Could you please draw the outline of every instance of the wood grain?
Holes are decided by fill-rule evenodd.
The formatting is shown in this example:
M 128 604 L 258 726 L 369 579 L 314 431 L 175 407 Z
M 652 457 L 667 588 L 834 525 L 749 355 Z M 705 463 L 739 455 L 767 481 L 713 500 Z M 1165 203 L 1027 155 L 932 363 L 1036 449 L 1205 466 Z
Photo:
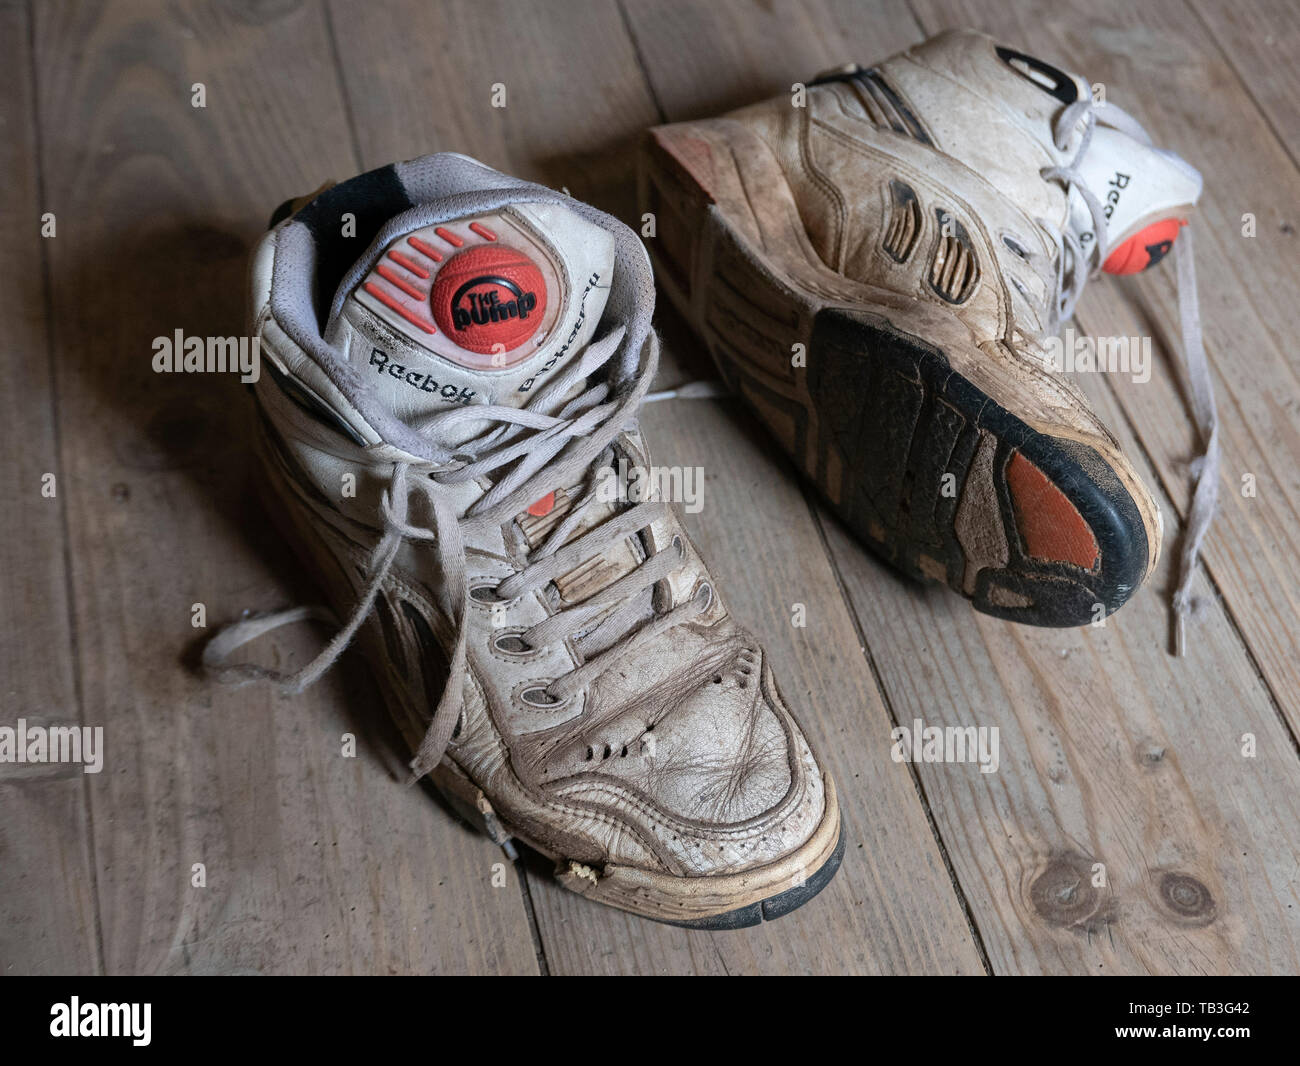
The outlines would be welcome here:
M 319 6 L 206 3 L 38 6 L 35 38 L 47 198 L 62 220 L 51 267 L 71 572 L 86 718 L 106 725 L 110 764 L 90 785 L 106 965 L 108 972 L 535 972 L 537 967 L 517 878 L 498 891 L 487 885 L 500 854 L 453 823 L 392 771 L 394 745 L 373 691 L 350 663 L 302 697 L 286 699 L 265 688 L 215 689 L 187 670 L 203 632 L 190 628 L 192 604 L 205 603 L 210 624 L 312 595 L 249 495 L 247 399 L 233 378 L 153 374 L 151 340 L 180 328 L 188 335 L 238 335 L 243 329 L 245 255 L 276 202 L 316 185 L 321 168 L 344 174 L 355 169 L 324 20 Z M 264 654 L 300 661 L 320 634 L 278 638 Z M 340 757 L 344 732 L 357 736 L 358 758 Z M 206 84 L 207 108 L 190 106 L 194 82 Z M 191 887 L 194 863 L 206 866 L 206 888 Z
M 1249 3 L 1236 3 L 1229 0 L 1190 0 L 1192 6 L 1250 94 L 1251 99 L 1289 152 L 1293 161 L 1300 165 L 1300 75 L 1295 59 L 1300 52 L 1300 8 L 1290 0 L 1255 0 Z
M 0 6 L 0 184 L 0 232 L 7 236 L 0 250 L 0 321 L 4 321 L 6 358 L 0 361 L 0 454 L 5 455 L 4 505 L 0 510 L 0 687 L 4 693 L 0 726 L 84 724 L 76 690 L 72 629 L 69 623 L 65 561 L 64 507 L 67 487 L 57 449 L 57 422 L 51 385 L 41 214 L 31 80 L 30 23 L 24 7 Z M 100 969 L 85 776 L 77 766 L 3 764 L 0 773 L 0 973 L 90 974 Z M 44 477 L 55 475 L 55 496 L 42 495 Z

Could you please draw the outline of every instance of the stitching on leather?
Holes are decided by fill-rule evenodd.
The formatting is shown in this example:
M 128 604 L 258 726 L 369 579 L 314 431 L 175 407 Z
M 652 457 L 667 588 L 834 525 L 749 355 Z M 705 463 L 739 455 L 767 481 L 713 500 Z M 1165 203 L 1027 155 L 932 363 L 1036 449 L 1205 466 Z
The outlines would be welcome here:
M 841 193 L 813 161 L 810 138 L 812 127 L 815 121 L 806 106 L 798 118 L 799 126 L 797 141 L 801 162 L 813 184 L 829 200 L 834 216 L 835 233 L 831 236 L 830 245 L 834 264 L 826 264 L 838 273 L 843 274 L 844 248 L 844 235 L 846 231 L 847 205 Z

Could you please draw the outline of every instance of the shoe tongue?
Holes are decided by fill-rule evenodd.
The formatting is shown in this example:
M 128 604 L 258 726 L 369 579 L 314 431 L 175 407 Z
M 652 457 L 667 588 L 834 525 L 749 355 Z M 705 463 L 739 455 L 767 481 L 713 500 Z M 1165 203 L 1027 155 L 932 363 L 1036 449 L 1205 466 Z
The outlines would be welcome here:
M 1202 180 L 1198 172 L 1175 154 L 1148 145 L 1119 130 L 1098 124 L 1078 169 L 1088 190 L 1100 201 L 1105 214 L 1108 249 L 1103 271 L 1114 274 L 1133 274 L 1156 264 L 1167 254 L 1201 192 Z M 1093 217 L 1078 189 L 1070 190 L 1070 225 L 1086 251 L 1091 252 L 1097 242 Z M 1104 117 L 1104 107 L 1099 110 L 1099 117 Z
M 397 417 L 408 423 L 457 405 L 489 404 L 523 407 L 590 341 L 607 300 L 614 262 L 614 236 L 560 204 L 514 204 L 491 213 L 473 215 L 412 229 L 391 242 L 345 301 L 341 318 L 350 362 Z M 455 428 L 458 440 L 432 440 L 437 445 L 453 444 L 472 436 L 481 426 L 464 422 Z

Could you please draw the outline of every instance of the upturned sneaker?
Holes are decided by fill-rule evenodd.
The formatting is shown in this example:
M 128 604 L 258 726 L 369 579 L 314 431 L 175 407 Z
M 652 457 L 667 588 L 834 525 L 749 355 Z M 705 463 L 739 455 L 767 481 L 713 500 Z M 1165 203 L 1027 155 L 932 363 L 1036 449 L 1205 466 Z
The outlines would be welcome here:
M 375 170 L 283 208 L 254 255 L 251 317 L 262 346 L 264 372 L 256 385 L 261 471 L 269 508 L 319 575 L 336 615 L 349 619 L 319 657 L 291 677 L 231 660 L 231 652 L 272 627 L 309 616 L 308 608 L 248 618 L 220 632 L 205 649 L 205 667 L 223 680 L 273 678 L 295 690 L 313 682 L 356 637 L 414 754 L 413 773 L 429 774 L 455 808 L 508 849 L 516 838 L 554 859 L 563 885 L 592 899 L 661 921 L 706 928 L 742 927 L 779 916 L 814 896 L 832 877 L 842 854 L 837 793 L 779 694 L 764 652 L 733 618 L 669 503 L 615 490 L 614 471 L 647 471 L 651 462 L 635 419 L 657 364 L 651 271 L 641 244 L 619 221 L 549 189 L 510 178 L 464 156 L 442 154 Z
M 1176 616 L 1181 624 L 1196 553 L 1212 514 L 1217 477 L 1213 398 L 1196 316 L 1190 237 L 1179 230 L 1202 189 L 1199 174 L 1174 154 L 1154 148 L 1137 123 L 1111 103 L 1095 103 L 1087 81 L 972 32 L 950 32 L 868 69 L 855 66 L 824 74 L 801 91 L 711 119 L 652 130 L 642 155 L 641 197 L 657 225 L 651 246 L 661 286 L 704 338 L 728 386 L 748 403 L 852 530 L 897 566 L 915 576 L 945 582 L 987 613 L 1031 624 L 1065 626 L 1094 622 L 1123 604 L 1155 567 L 1161 539 L 1160 510 L 1111 435 L 1061 369 L 1140 369 L 1127 341 L 1066 349 L 1057 338 L 1091 272 L 1132 273 L 1152 265 L 1177 243 L 1185 346 L 1199 425 L 1207 447 L 1185 542 Z

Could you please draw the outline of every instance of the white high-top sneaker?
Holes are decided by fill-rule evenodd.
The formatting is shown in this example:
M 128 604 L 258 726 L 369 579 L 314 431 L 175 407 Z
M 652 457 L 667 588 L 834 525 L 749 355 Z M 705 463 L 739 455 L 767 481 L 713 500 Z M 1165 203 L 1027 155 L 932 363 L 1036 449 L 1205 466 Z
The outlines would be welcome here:
M 1188 523 L 1177 606 L 1182 617 L 1196 553 L 1213 510 L 1216 481 L 1214 407 L 1197 320 L 1189 234 L 1179 230 L 1201 191 L 1201 176 L 1180 158 L 1152 146 L 1138 124 L 1112 103 L 1096 103 L 1088 82 L 970 31 L 948 32 L 868 69 L 854 66 L 822 75 L 803 90 L 711 119 L 660 127 L 648 137 L 642 161 L 642 204 L 658 221 L 652 247 L 661 286 L 703 336 L 729 385 L 747 401 L 854 532 L 909 574 L 945 582 L 986 612 L 1035 625 L 1079 625 L 1095 622 L 1124 603 L 1155 566 L 1162 536 L 1158 506 L 1111 435 L 1061 370 L 1106 368 L 1139 375 L 1150 370 L 1139 337 L 1065 347 L 1056 340 L 1091 272 L 1130 273 L 1157 262 L 1177 241 L 1186 355 L 1207 456 Z
M 835 790 L 781 698 L 763 651 L 732 619 L 703 562 L 668 503 L 613 491 L 615 469 L 648 470 L 651 462 L 634 418 L 653 375 L 658 353 L 650 325 L 655 292 L 644 250 L 627 227 L 595 209 L 457 155 L 444 153 L 376 170 L 285 207 L 255 254 L 251 314 L 265 356 L 256 394 L 261 431 L 258 447 L 269 507 L 317 572 L 337 615 L 350 619 L 321 655 L 291 678 L 229 661 L 232 651 L 268 629 L 311 614 L 307 609 L 247 619 L 218 633 L 204 653 L 207 669 L 228 681 L 272 677 L 296 689 L 310 684 L 356 636 L 413 751 L 415 774 L 429 774 L 457 809 L 504 846 L 515 837 L 554 859 L 563 884 L 595 900 L 663 921 L 713 929 L 746 926 L 781 915 L 815 895 L 835 873 L 842 850 Z

